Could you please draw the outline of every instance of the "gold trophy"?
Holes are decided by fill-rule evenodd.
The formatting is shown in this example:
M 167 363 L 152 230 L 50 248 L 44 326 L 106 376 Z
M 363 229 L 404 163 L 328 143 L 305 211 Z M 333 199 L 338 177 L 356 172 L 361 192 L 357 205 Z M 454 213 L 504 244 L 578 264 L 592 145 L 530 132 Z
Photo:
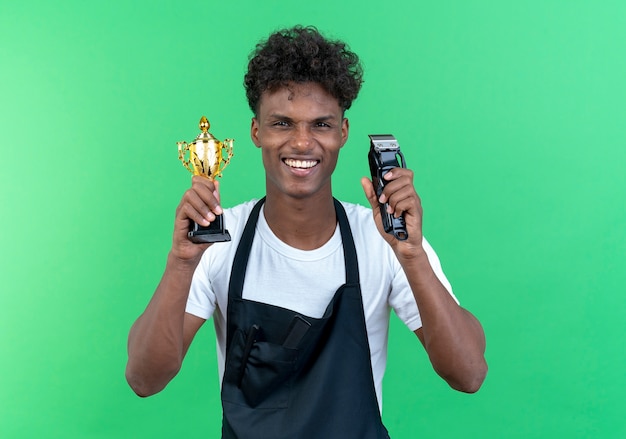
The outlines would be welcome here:
M 233 155 L 233 139 L 226 139 L 222 142 L 218 140 L 208 131 L 210 124 L 206 117 L 202 116 L 199 123 L 200 133 L 193 142 L 189 143 L 183 141 L 177 142 L 179 159 L 186 168 L 195 175 L 201 175 L 212 180 L 221 176 L 224 169 L 229 163 Z M 215 220 L 205 227 L 190 220 L 189 240 L 196 243 L 204 243 L 223 242 L 231 240 L 230 234 L 225 228 L 222 215 L 217 215 Z

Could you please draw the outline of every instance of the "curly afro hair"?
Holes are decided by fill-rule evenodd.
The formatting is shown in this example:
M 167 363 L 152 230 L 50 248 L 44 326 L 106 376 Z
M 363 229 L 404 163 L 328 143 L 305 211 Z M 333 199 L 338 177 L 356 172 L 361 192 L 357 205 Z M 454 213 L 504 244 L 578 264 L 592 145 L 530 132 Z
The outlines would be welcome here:
M 336 98 L 343 111 L 349 109 L 353 101 L 357 96 L 363 81 L 363 70 L 357 55 L 348 49 L 346 44 L 340 41 L 331 41 L 322 36 L 314 26 L 296 26 L 292 28 L 280 30 L 270 35 L 268 39 L 260 42 L 249 56 L 248 70 L 244 78 L 244 84 L 249 105 L 254 114 L 257 114 L 259 102 L 263 91 L 274 91 L 290 82 L 302 83 L 313 82 L 320 84 L 326 91 Z

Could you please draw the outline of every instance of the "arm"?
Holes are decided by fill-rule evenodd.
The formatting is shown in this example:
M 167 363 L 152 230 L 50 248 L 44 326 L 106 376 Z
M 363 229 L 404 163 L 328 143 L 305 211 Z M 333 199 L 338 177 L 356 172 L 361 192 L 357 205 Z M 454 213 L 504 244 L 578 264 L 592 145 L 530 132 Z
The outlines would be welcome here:
M 363 178 L 361 182 L 367 197 L 372 207 L 375 221 L 382 236 L 390 245 L 404 270 L 418 306 L 422 320 L 422 327 L 414 332 L 422 343 L 436 372 L 453 388 L 457 390 L 472 393 L 479 389 L 487 373 L 487 365 L 484 357 L 485 347 L 485 338 L 483 330 L 479 322 L 471 313 L 459 306 L 438 279 L 432 269 L 422 245 L 422 210 L 421 203 L 413 185 L 413 172 L 407 169 L 395 168 L 383 177 L 388 181 L 379 202 L 389 202 L 391 213 L 397 216 L 403 213 L 409 237 L 406 241 L 399 241 L 383 231 L 377 199 L 371 180 Z
M 145 310 L 131 328 L 128 341 L 128 360 L 126 370 L 126 378 L 129 384 L 139 396 L 148 396 L 161 391 L 178 372 L 188 348 L 196 333 L 205 320 L 184 312 L 194 271 L 201 258 L 202 254 L 210 244 L 195 244 L 186 239 L 190 218 L 205 226 L 215 219 L 214 215 L 222 213 L 219 203 L 218 184 L 204 177 L 193 177 L 192 186 L 184 195 L 176 211 L 172 248 L 169 253 L 164 274 L 153 296 Z

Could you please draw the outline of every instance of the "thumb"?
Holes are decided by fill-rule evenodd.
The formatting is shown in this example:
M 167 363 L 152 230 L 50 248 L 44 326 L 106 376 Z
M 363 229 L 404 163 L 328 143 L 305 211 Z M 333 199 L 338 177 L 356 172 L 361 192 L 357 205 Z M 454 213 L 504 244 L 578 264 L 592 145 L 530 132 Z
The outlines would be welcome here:
M 361 182 L 365 195 L 371 206 L 373 210 L 378 206 L 378 200 L 374 189 L 373 184 L 367 177 L 362 177 Z
M 220 196 L 219 189 L 220 183 L 219 185 L 219 180 L 215 179 L 213 181 L 215 189 L 213 193 L 219 204 L 220 200 Z

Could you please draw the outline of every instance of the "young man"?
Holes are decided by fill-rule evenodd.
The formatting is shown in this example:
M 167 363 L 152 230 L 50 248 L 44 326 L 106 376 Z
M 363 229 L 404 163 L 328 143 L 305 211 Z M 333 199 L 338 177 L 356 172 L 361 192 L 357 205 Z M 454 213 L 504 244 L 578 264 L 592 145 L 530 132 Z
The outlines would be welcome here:
M 146 309 L 133 326 L 129 335 L 127 380 L 138 395 L 145 396 L 159 392 L 176 375 L 194 335 L 205 321 L 213 316 L 217 334 L 222 392 L 224 438 L 388 438 L 380 416 L 383 373 L 386 365 L 387 332 L 391 307 L 415 334 L 427 352 L 436 372 L 456 390 L 475 393 L 483 382 L 487 369 L 484 358 L 485 340 L 481 325 L 470 313 L 459 306 L 440 267 L 437 256 L 422 235 L 422 207 L 413 185 L 413 171 L 397 167 L 386 175 L 387 185 L 378 199 L 370 179 L 360 181 L 372 209 L 334 200 L 330 181 L 341 149 L 348 139 L 349 124 L 344 115 L 361 88 L 362 72 L 357 56 L 341 42 L 325 40 L 314 28 L 297 27 L 277 32 L 257 47 L 251 58 L 244 83 L 252 112 L 251 139 L 261 151 L 266 174 L 266 198 L 223 210 L 219 203 L 219 183 L 197 176 L 177 207 L 173 243 L 162 279 Z M 221 213 L 233 238 L 228 244 L 194 244 L 186 238 L 190 219 L 206 226 Z M 382 229 L 378 202 L 389 203 L 389 213 L 404 215 L 409 238 L 400 242 Z

